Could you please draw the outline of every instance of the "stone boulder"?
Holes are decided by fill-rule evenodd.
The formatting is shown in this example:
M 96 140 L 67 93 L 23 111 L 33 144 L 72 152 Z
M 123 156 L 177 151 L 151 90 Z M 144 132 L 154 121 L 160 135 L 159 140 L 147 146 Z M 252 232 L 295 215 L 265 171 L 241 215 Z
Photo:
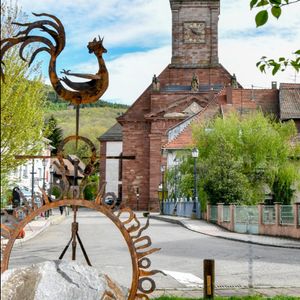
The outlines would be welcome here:
M 75 300 L 79 299 L 96 300 L 123 300 L 127 299 L 126 294 L 126 290 L 113 281 L 106 275 L 94 268 L 86 265 L 80 265 L 73 261 L 49 261 L 32 265 L 32 266 L 7 270 L 1 275 L 1 300 Z

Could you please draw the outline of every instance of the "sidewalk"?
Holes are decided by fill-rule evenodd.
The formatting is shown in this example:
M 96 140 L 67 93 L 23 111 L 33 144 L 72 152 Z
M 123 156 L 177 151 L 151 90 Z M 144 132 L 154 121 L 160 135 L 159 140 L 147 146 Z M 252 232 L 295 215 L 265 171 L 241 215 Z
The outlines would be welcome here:
M 299 297 L 300 293 L 300 288 L 294 287 L 282 287 L 278 288 L 256 288 L 250 289 L 246 288 L 226 289 L 221 289 L 215 288 L 215 296 L 228 297 L 241 297 L 251 295 L 258 295 L 266 297 L 273 297 L 281 295 L 282 296 Z M 150 299 L 155 298 L 162 296 L 172 296 L 194 298 L 203 298 L 203 289 L 175 289 L 177 290 L 171 289 L 167 289 L 165 290 L 156 290 L 150 295 Z
M 58 209 L 52 209 L 52 215 L 47 218 L 43 217 L 38 217 L 34 220 L 33 220 L 25 226 L 24 231 L 25 229 L 25 237 L 22 239 L 16 239 L 14 244 L 17 245 L 21 243 L 23 243 L 33 238 L 42 232 L 46 229 L 52 224 L 58 224 L 64 220 L 66 216 L 65 217 L 65 213 L 61 215 Z M 7 241 L 6 239 L 2 239 L 0 242 L 5 244 Z
M 296 297 L 299 297 L 300 293 L 300 288 L 292 287 L 282 287 L 278 288 L 256 288 L 250 289 L 246 288 L 226 289 L 221 289 L 215 288 L 215 296 L 230 297 L 234 297 L 232 296 L 238 297 L 250 295 L 258 295 L 268 297 L 272 297 L 280 295 Z M 162 296 L 172 296 L 194 298 L 203 298 L 203 289 L 193 289 L 195 290 L 187 289 L 167 289 L 165 290 L 156 290 L 150 295 L 150 299 Z
M 192 231 L 199 232 L 199 233 L 215 237 L 220 238 L 242 242 L 266 246 L 278 247 L 300 249 L 300 241 L 295 240 L 286 238 L 276 237 L 248 234 L 244 234 L 231 232 L 217 225 L 207 222 L 203 220 L 193 220 L 189 218 L 163 215 L 152 213 L 151 212 L 150 217 L 151 218 L 180 225 Z

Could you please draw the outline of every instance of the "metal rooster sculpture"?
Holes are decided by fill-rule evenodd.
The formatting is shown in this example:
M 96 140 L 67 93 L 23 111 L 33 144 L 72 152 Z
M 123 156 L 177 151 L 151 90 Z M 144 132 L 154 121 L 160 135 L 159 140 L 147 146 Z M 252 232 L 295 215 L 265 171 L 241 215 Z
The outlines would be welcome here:
M 108 52 L 103 46 L 103 38 L 98 40 L 96 38 L 87 45 L 89 53 L 94 53 L 97 57 L 99 68 L 98 72 L 95 74 L 90 74 L 70 73 L 70 71 L 63 70 L 63 74 L 91 80 L 84 82 L 73 82 L 66 77 L 59 78 L 56 72 L 56 59 L 65 47 L 65 33 L 64 28 L 60 20 L 55 16 L 46 13 L 38 14 L 32 13 L 38 17 L 47 17 L 51 19 L 41 20 L 30 23 L 12 23 L 26 28 L 18 33 L 15 37 L 8 38 L 1 40 L 1 53 L 0 57 L 1 65 L 1 76 L 4 81 L 4 72 L 2 68 L 4 55 L 10 48 L 20 43 L 19 56 L 25 61 L 23 54 L 24 49 L 30 44 L 36 42 L 42 43 L 44 45 L 35 50 L 30 59 L 29 65 L 33 62 L 37 54 L 44 51 L 48 52 L 50 55 L 49 72 L 49 77 L 52 85 L 57 94 L 63 99 L 77 106 L 79 110 L 79 104 L 94 103 L 103 95 L 107 88 L 109 83 L 109 77 L 102 54 Z M 55 42 L 54 45 L 51 40 L 45 37 L 36 35 L 30 35 L 33 30 L 38 29 L 49 34 Z M 71 90 L 65 88 L 62 82 L 64 82 Z

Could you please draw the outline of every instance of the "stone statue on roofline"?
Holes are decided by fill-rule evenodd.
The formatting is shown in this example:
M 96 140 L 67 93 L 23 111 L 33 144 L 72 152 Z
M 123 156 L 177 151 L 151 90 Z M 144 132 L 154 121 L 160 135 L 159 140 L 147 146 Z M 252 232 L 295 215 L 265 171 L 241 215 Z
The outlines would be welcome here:
M 198 92 L 199 90 L 199 80 L 196 74 L 194 73 L 192 78 L 191 85 L 191 91 L 194 92 Z
M 235 74 L 233 74 L 231 78 L 231 84 L 232 88 L 238 88 L 238 86 L 237 79 Z
M 158 77 L 156 75 L 155 73 L 152 79 L 152 90 L 155 91 L 159 91 L 160 89 L 160 83 Z

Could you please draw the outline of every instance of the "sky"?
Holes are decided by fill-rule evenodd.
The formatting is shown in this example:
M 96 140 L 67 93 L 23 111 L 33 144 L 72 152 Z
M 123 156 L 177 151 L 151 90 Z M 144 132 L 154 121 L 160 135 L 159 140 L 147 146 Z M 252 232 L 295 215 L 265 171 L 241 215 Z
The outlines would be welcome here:
M 43 12 L 56 15 L 63 23 L 66 33 L 66 47 L 58 58 L 57 70 L 69 69 L 74 72 L 87 73 L 96 73 L 98 68 L 95 56 L 88 53 L 87 46 L 88 42 L 99 35 L 104 38 L 104 45 L 109 52 L 104 55 L 110 78 L 110 84 L 102 99 L 108 101 L 131 105 L 149 85 L 154 74 L 158 75 L 171 61 L 171 13 L 169 0 L 28 0 L 17 0 L 19 5 L 29 16 L 29 20 L 36 20 L 31 12 L 39 13 Z M 221 0 L 221 11 L 219 21 L 219 61 L 231 74 L 235 73 L 238 80 L 244 88 L 271 88 L 271 81 L 284 82 L 299 82 L 300 74 L 296 75 L 292 69 L 274 76 L 260 73 L 254 64 L 264 55 L 273 59 L 282 56 L 292 57 L 292 53 L 300 48 L 300 3 L 286 6 L 279 20 L 271 18 L 267 25 L 257 29 L 254 22 L 255 12 L 249 10 L 249 0 Z M 45 76 L 45 82 L 49 83 L 47 72 L 49 58 L 45 55 L 40 54 L 38 58 L 43 61 L 43 72 Z

